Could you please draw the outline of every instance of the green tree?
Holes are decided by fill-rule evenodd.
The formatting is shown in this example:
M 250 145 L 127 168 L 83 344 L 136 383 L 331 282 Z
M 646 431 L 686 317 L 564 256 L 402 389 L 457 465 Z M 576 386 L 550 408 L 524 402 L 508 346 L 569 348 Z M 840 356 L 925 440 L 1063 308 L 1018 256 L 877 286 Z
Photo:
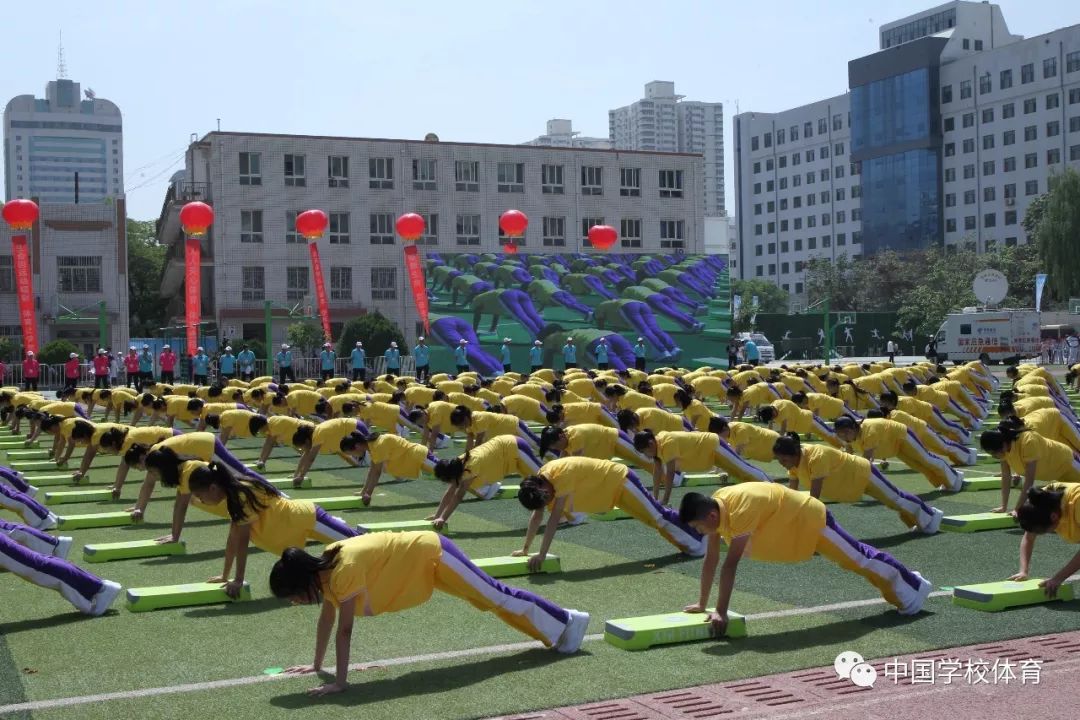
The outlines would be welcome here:
M 787 313 L 789 308 L 789 294 L 774 284 L 760 280 L 737 280 L 732 283 L 732 293 L 741 297 L 738 315 L 734 318 L 733 329 L 737 332 L 743 332 L 748 330 L 752 327 L 751 318 L 757 313 Z M 758 301 L 757 305 L 753 305 L 753 299 L 756 295 Z
M 833 261 L 825 258 L 816 258 L 807 263 L 805 275 L 806 292 L 810 303 L 813 304 L 828 299 L 831 311 L 844 310 L 857 310 L 855 268 L 852 260 L 845 255 L 841 255 Z
M 289 325 L 286 332 L 286 340 L 292 346 L 300 349 L 309 355 L 314 353 L 324 342 L 323 332 L 319 326 L 310 322 L 301 322 Z
M 46 365 L 59 364 L 66 362 L 69 358 L 71 353 L 77 353 L 78 349 L 75 345 L 65 340 L 53 340 L 40 349 L 38 354 L 38 358 L 41 363 Z
M 397 342 L 402 355 L 409 354 L 404 335 L 399 327 L 377 311 L 350 319 L 343 327 L 337 350 L 339 356 L 344 357 L 350 354 L 357 341 L 361 341 L 368 357 L 381 356 L 392 342 Z
M 20 352 L 21 348 L 17 342 L 11 338 L 6 336 L 0 338 L 0 360 L 7 362 L 14 362 L 20 360 Z
M 166 323 L 168 300 L 159 295 L 167 248 L 157 243 L 155 236 L 155 223 L 151 221 L 140 221 L 129 219 L 127 223 L 129 301 L 129 333 L 132 337 L 151 336 Z
M 1036 233 L 1035 239 L 1048 276 L 1047 289 L 1060 300 L 1080 293 L 1080 275 L 1075 271 L 1080 265 L 1080 245 L 1077 241 L 1080 236 L 1080 173 L 1068 167 L 1064 172 L 1050 178 L 1050 189 L 1045 198 L 1045 207 L 1040 217 L 1033 222 Z
M 1046 211 L 1048 198 L 1048 194 L 1043 194 L 1034 198 L 1029 204 L 1025 211 L 1024 218 L 1021 224 L 1027 236 L 1029 243 L 1035 243 L 1041 223 Z

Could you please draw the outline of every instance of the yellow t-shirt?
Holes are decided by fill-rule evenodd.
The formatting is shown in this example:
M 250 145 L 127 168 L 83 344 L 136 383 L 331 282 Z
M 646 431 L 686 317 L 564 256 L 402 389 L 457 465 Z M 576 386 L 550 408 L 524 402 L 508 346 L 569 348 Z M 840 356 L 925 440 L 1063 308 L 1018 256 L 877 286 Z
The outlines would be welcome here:
M 414 385 L 404 389 L 404 399 L 409 406 L 418 405 L 426 405 L 433 401 L 434 395 L 438 390 L 420 385 Z
M 1074 447 L 1072 443 L 1073 435 L 1064 424 L 1068 422 L 1057 408 L 1044 408 L 1029 413 L 1023 418 L 1024 424 L 1030 429 L 1049 439 L 1068 445 L 1076 452 L 1080 452 L 1080 448 Z
M 803 410 L 790 400 L 775 400 L 771 406 L 777 410 L 777 415 L 773 422 L 778 426 L 786 426 L 787 432 L 806 433 L 816 432 L 817 428 L 813 420 L 813 414 L 808 410 Z
M 502 398 L 501 403 L 508 413 L 521 419 L 521 420 L 542 423 L 546 423 L 546 417 L 543 411 L 544 405 L 533 398 L 523 395 L 513 394 Z
M 315 408 L 319 401 L 323 399 L 319 393 L 310 390 L 302 389 L 291 390 L 286 397 L 287 406 L 294 412 L 302 417 L 314 414 Z
M 290 499 L 280 495 L 274 495 L 257 488 L 256 492 L 265 507 L 257 512 L 246 506 L 247 516 L 240 524 L 251 525 L 251 542 L 261 549 L 279 557 L 287 547 L 305 547 L 307 540 L 313 537 L 316 518 L 316 505 L 310 501 Z
M 1080 484 L 1064 484 L 1057 488 L 1063 491 L 1062 510 L 1059 523 L 1055 531 L 1064 540 L 1071 543 L 1080 543 Z
M 1013 405 L 1015 411 L 1018 417 L 1025 418 L 1031 413 L 1038 410 L 1057 407 L 1055 401 L 1049 396 L 1041 397 L 1025 397 L 1021 399 L 1014 400 Z
M 769 404 L 777 400 L 777 395 L 768 384 L 759 382 L 749 386 L 744 390 L 740 401 L 750 407 L 754 407 Z
M 819 477 L 824 478 L 821 495 L 822 499 L 844 502 L 855 502 L 861 498 L 869 481 L 871 469 L 870 463 L 865 458 L 847 453 L 826 445 L 803 445 L 801 451 L 801 460 L 794 473 L 803 489 L 810 489 L 811 480 Z
M 712 412 L 700 401 L 695 399 L 691 401 L 690 405 L 683 411 L 683 415 L 690 421 L 694 428 L 698 431 L 704 432 L 708 430 L 709 424 L 713 416 Z
M 481 399 L 461 392 L 459 393 L 449 393 L 447 397 L 450 402 L 456 405 L 462 405 L 476 412 L 484 411 L 488 405 Z
M 572 496 L 573 510 L 577 512 L 606 512 L 614 507 L 627 479 L 628 468 L 620 464 L 605 460 L 586 457 L 565 457 L 547 463 L 540 468 L 540 474 L 548 480 L 555 488 L 555 497 Z
M 201 408 L 195 411 L 188 410 L 188 404 L 192 399 L 185 396 L 172 395 L 165 398 L 166 404 L 166 414 L 177 420 L 188 422 L 198 419 L 201 412 Z
M 268 418 L 266 432 L 268 437 L 272 438 L 276 443 L 284 445 L 291 445 L 293 436 L 298 429 L 302 426 L 306 426 L 315 427 L 313 423 L 288 416 L 280 415 Z
M 540 402 L 546 402 L 546 391 L 544 387 L 540 385 L 531 383 L 516 384 L 512 389 L 512 393 L 516 395 L 524 395 L 532 398 Z
M 404 478 L 417 478 L 421 473 L 424 462 L 428 456 L 428 450 L 426 446 L 412 442 L 395 434 L 389 433 L 384 433 L 368 444 L 368 452 L 372 466 L 383 462 L 387 470 L 394 476 Z
M 67 418 L 61 421 L 58 427 L 58 434 L 66 440 L 71 441 L 72 432 L 77 422 L 81 421 L 81 418 L 73 417 L 71 418 Z M 88 421 L 82 420 L 82 422 L 90 422 Z
M 373 402 L 358 407 L 357 416 L 369 424 L 391 432 L 396 431 L 397 427 L 401 420 L 401 407 L 394 404 L 378 402 Z
M 181 463 L 179 470 L 179 482 L 176 493 L 177 497 L 192 495 L 190 488 L 190 477 L 196 469 L 206 467 L 209 463 L 198 460 L 192 460 Z M 205 504 L 193 495 L 190 501 L 191 506 L 218 517 L 229 519 L 228 507 L 225 499 L 213 505 Z
M 873 395 L 879 395 L 886 390 L 882 376 L 876 375 L 867 375 L 853 379 L 853 384 L 858 388 Z
M 312 437 L 312 447 L 319 447 L 319 454 L 341 454 L 340 441 L 357 430 L 357 420 L 350 418 L 339 418 L 324 421 L 316 425 Z
M 563 404 L 564 422 L 568 425 L 584 424 L 588 423 L 609 425 L 613 422 L 603 405 L 593 402 L 568 402 Z M 657 409 L 654 402 L 651 408 Z
M 914 397 L 906 396 L 899 396 L 897 404 L 897 409 L 924 421 L 929 422 L 935 417 L 934 406 L 927 402 Z
M 884 459 L 895 457 L 899 454 L 901 445 L 908 439 L 906 426 L 898 421 L 882 418 L 869 418 L 861 422 L 859 436 L 852 445 L 860 454 L 873 453 L 875 459 Z
M 511 415 L 501 414 L 482 411 L 472 413 L 470 432 L 474 434 L 484 433 L 489 438 L 500 435 L 516 435 L 518 431 L 518 419 Z
M 1072 449 L 1067 445 L 1047 438 L 1032 430 L 1021 432 L 1005 454 L 1006 462 L 1014 473 L 1023 474 L 1028 463 L 1036 462 L 1036 479 L 1049 482 L 1078 482 L 1078 473 L 1073 469 L 1074 454 Z
M 750 538 L 747 552 L 752 559 L 770 562 L 794 563 L 810 559 L 814 554 L 820 534 L 826 523 L 826 510 L 824 504 L 806 494 L 790 490 L 781 484 L 753 482 L 722 488 L 711 496 L 725 509 L 717 532 L 729 546 L 734 538 L 746 535 Z
M 172 436 L 162 440 L 150 448 L 153 450 L 168 447 L 181 457 L 196 458 L 205 462 L 210 462 L 213 457 L 216 445 L 216 436 L 209 432 L 193 432 Z
M 107 402 L 112 409 L 118 409 L 122 408 L 125 402 L 136 402 L 136 395 L 132 393 L 123 391 L 122 389 L 113 389 L 111 394 L 107 401 Z
M 443 401 L 434 401 L 425 408 L 428 415 L 428 420 L 427 425 L 429 429 L 447 433 L 451 433 L 455 429 L 451 426 L 450 419 L 450 415 L 456 406 L 451 403 Z
M 226 410 L 220 413 L 219 418 L 219 425 L 221 430 L 228 428 L 231 433 L 231 437 L 240 438 L 248 438 L 252 437 L 250 430 L 250 420 L 258 414 L 248 410 L 234 408 Z
M 730 432 L 727 443 L 741 454 L 745 458 L 762 462 L 768 462 L 774 460 L 773 447 L 780 436 L 777 432 L 754 424 L 738 422 L 733 422 L 729 424 Z
M 454 380 L 447 380 L 436 383 L 436 388 L 449 396 L 452 393 L 461 393 L 464 389 L 464 383 Z
M 135 444 L 151 447 L 169 438 L 173 437 L 174 432 L 171 428 L 156 427 L 138 427 L 132 428 L 127 431 L 119 453 L 122 456 Z
M 368 401 L 368 396 L 356 393 L 348 393 L 335 395 L 327 400 L 332 412 L 336 415 L 340 415 L 343 411 L 343 407 L 350 402 L 357 405 Z
M 77 417 L 76 408 L 78 404 L 71 402 L 46 402 L 36 409 L 47 415 L 53 415 L 68 418 L 72 418 Z
M 363 616 L 367 605 L 373 615 L 403 610 L 426 602 L 434 590 L 436 566 L 443 554 L 439 534 L 429 531 L 394 533 L 369 533 L 327 545 L 327 550 L 338 549 L 338 554 L 324 592 L 324 597 L 336 607 L 353 598 L 357 598 L 356 615 Z
M 706 432 L 679 432 L 663 432 L 656 435 L 657 459 L 664 464 L 676 459 L 682 472 L 708 472 L 716 466 L 716 457 L 719 439 L 715 434 Z
M 656 407 L 652 408 L 642 408 L 635 411 L 640 421 L 639 430 L 648 430 L 654 433 L 685 431 L 683 417 Z
M 726 388 L 721 378 L 709 376 L 694 377 L 689 383 L 698 395 L 708 397 L 721 398 L 725 397 Z
M 88 446 L 96 448 L 100 445 L 100 440 L 103 434 L 108 431 L 115 428 L 123 430 L 131 427 L 123 424 L 113 423 L 94 423 L 94 430 Z
M 669 407 L 676 406 L 675 395 L 681 388 L 674 384 L 670 383 L 656 384 L 652 386 L 652 397 L 663 405 Z
M 581 397 L 586 398 L 598 399 L 595 386 L 593 380 L 588 378 L 580 378 L 566 383 L 566 390 L 567 390 Z
M 760 381 L 762 376 L 755 370 L 746 370 L 738 372 L 733 375 L 730 375 L 729 379 L 733 384 L 741 389 L 745 390 L 752 381 Z
M 568 440 L 566 451 L 566 455 L 576 455 L 581 454 L 589 458 L 608 459 L 614 455 L 619 438 L 619 432 L 616 428 L 589 423 L 569 425 L 565 430 Z
M 806 393 L 808 410 L 826 420 L 834 420 L 845 414 L 846 406 L 842 399 L 833 397 L 826 394 L 818 393 Z
M 219 403 L 208 403 L 204 405 L 200 413 L 201 417 L 204 418 L 211 414 L 216 415 L 220 415 L 227 411 L 240 409 L 238 403 L 234 402 L 221 402 Z
M 518 474 L 524 477 L 533 472 L 532 468 L 525 466 L 521 463 L 517 437 L 505 435 L 493 439 L 473 449 L 466 464 L 466 472 L 473 474 L 468 487 L 475 488 L 503 480 L 509 475 Z
M 658 407 L 656 399 L 649 395 L 633 390 L 628 390 L 618 401 L 618 405 L 619 409 L 631 409 L 635 410 L 647 407 Z

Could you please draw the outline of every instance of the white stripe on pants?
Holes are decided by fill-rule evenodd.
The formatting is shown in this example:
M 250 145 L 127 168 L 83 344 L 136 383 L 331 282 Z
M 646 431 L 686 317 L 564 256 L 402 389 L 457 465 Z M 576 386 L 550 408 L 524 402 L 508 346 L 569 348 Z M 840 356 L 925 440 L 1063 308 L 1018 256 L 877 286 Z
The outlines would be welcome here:
M 722 439 L 718 439 L 716 454 L 729 466 L 717 463 L 724 469 L 744 481 L 760 481 L 768 482 L 772 480 L 765 471 L 750 463 L 726 443 Z
M 827 526 L 822 528 L 821 533 L 822 537 L 845 557 L 852 565 L 861 569 L 867 574 L 872 574 L 889 587 L 894 598 L 886 597 L 887 601 L 897 600 L 899 609 L 907 606 L 915 600 L 918 594 L 902 577 L 897 569 L 885 562 L 868 557 L 851 544 L 849 540 L 838 533 L 831 528 Z
M 57 591 L 80 612 L 88 615 L 92 614 L 94 597 L 87 597 L 58 577 L 41 572 L 24 564 L 6 553 L 0 551 L 0 566 L 14 574 L 40 587 Z
M 7 537 L 37 553 L 44 555 L 55 555 L 59 542 L 56 537 L 49 535 L 42 536 L 26 531 L 30 529 L 15 523 L 5 523 L 5 527 L 0 527 L 0 532 L 4 533 Z
M 929 451 L 918 438 L 912 430 L 908 429 L 902 448 L 915 457 L 903 457 L 905 463 L 914 470 L 923 474 L 935 487 L 948 488 L 955 482 L 958 474 L 944 458 Z
M 637 451 L 632 442 L 621 436 L 616 440 L 617 449 L 615 455 L 623 459 L 633 463 L 643 470 L 652 471 L 655 465 L 654 461 L 645 456 Z
M 928 507 L 914 496 L 904 494 L 884 477 L 876 467 L 872 467 L 868 484 L 873 487 L 874 493 L 869 493 L 877 499 L 889 503 L 901 513 L 911 516 L 919 528 L 924 528 L 931 523 L 933 516 Z
M 653 525 L 663 537 L 684 552 L 695 554 L 699 553 L 703 546 L 703 540 L 690 534 L 687 530 L 665 517 L 658 502 L 644 488 L 632 473 L 628 473 L 628 477 L 616 502 L 616 506 L 625 511 L 640 521 Z

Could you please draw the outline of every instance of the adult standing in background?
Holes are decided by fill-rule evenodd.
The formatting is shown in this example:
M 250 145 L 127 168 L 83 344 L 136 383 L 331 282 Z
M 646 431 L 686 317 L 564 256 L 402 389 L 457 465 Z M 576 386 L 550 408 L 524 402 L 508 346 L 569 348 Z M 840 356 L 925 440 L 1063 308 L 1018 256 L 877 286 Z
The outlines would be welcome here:
M 416 345 L 413 350 L 415 365 L 415 376 L 418 382 L 425 383 L 430 376 L 430 347 L 426 345 L 426 341 L 424 336 L 418 336 Z
M 136 393 L 141 393 L 142 384 L 140 375 L 139 360 L 139 356 L 135 346 L 131 344 L 127 354 L 124 358 L 124 365 L 126 373 L 126 386 L 134 389 Z
M 241 380 L 249 381 L 255 378 L 255 367 L 256 357 L 253 351 L 245 345 L 241 345 L 241 350 L 236 359 L 239 366 L 240 376 Z
M 334 378 L 336 361 L 336 354 L 332 347 L 332 343 L 326 342 L 320 354 L 320 379 L 324 381 Z
M 236 377 L 236 366 L 237 358 L 233 354 L 231 346 L 226 346 L 224 352 L 218 357 L 218 369 L 221 380 L 223 386 Z
M 458 346 L 454 351 L 455 361 L 457 373 L 460 374 L 468 371 L 469 367 L 467 346 L 468 342 L 465 338 L 459 340 Z
M 640 371 L 645 371 L 646 369 L 647 347 L 643 337 L 638 337 L 633 349 L 635 357 L 635 368 Z
M 1065 364 L 1071 366 L 1077 363 L 1080 358 L 1080 338 L 1074 330 L 1067 337 L 1065 341 L 1067 356 Z
M 510 338 L 506 337 L 503 341 L 503 343 L 500 349 L 500 358 L 504 373 L 510 372 L 512 370 L 511 357 Z
M 199 346 L 191 360 L 192 366 L 192 378 L 195 385 L 203 386 L 208 385 L 209 375 L 210 358 L 203 347 Z
M 279 384 L 284 384 L 288 381 L 295 382 L 295 376 L 292 365 L 293 359 L 290 347 L 287 343 L 283 343 L 280 350 L 275 356 L 275 363 L 277 367 L 279 375 Z
M 110 361 L 107 352 L 104 348 L 99 348 L 96 355 L 93 360 L 93 366 L 95 379 L 94 384 L 95 389 L 100 388 L 109 389 Z
M 530 373 L 534 373 L 542 368 L 543 356 L 543 344 L 541 340 L 536 340 L 531 348 L 529 352 L 530 366 Z
M 149 344 L 143 344 L 142 351 L 139 357 L 139 372 L 142 385 L 153 384 L 154 360 Z
M 930 336 L 929 341 L 925 348 L 925 353 L 927 358 L 936 363 L 938 357 L 936 340 L 934 336 Z
M 121 364 L 120 352 L 113 353 L 110 348 L 107 352 L 109 358 L 110 378 L 110 386 L 117 386 L 119 383 L 119 379 Z
M 577 368 L 577 349 L 572 336 L 568 336 L 562 350 L 565 369 Z
M 749 364 L 756 367 L 760 364 L 760 352 L 752 339 L 749 338 L 743 342 L 743 352 L 747 362 Z
M 891 337 L 887 342 L 886 351 L 888 356 L 888 360 L 891 364 L 895 362 L 896 349 L 897 345 Z
M 362 382 L 366 380 L 366 355 L 361 341 L 357 341 L 351 352 L 351 376 L 353 381 L 360 381 Z
M 597 362 L 597 369 L 602 370 L 607 370 L 609 366 L 609 349 L 607 345 L 606 338 L 600 338 L 594 350 L 594 352 Z
M 385 351 L 384 356 L 386 363 L 386 370 L 388 374 L 396 375 L 400 375 L 400 351 L 396 341 L 392 341 L 389 348 Z
M 733 338 L 731 338 L 728 343 L 726 348 L 728 363 L 728 369 L 735 368 L 738 364 L 738 351 L 739 349 L 737 341 Z
M 161 383 L 175 383 L 175 370 L 178 359 L 176 355 L 172 350 L 170 344 L 165 344 L 162 351 L 159 356 L 159 363 L 161 370 Z
M 27 351 L 23 364 L 24 390 L 28 391 L 32 390 L 36 391 L 38 387 L 40 372 L 40 364 L 33 351 Z
M 65 363 L 65 387 L 73 391 L 78 386 L 80 378 L 80 365 L 78 353 L 70 353 L 69 358 Z

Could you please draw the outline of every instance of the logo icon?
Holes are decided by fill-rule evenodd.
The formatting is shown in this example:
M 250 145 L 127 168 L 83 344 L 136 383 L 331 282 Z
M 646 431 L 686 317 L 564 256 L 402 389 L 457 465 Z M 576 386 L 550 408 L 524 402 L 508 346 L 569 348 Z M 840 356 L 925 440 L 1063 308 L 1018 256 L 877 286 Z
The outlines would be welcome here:
M 864 688 L 870 688 L 874 686 L 878 676 L 877 670 L 863 659 L 860 654 L 852 651 L 844 651 L 837 656 L 834 661 L 834 669 L 840 679 L 848 679 L 856 686 Z

